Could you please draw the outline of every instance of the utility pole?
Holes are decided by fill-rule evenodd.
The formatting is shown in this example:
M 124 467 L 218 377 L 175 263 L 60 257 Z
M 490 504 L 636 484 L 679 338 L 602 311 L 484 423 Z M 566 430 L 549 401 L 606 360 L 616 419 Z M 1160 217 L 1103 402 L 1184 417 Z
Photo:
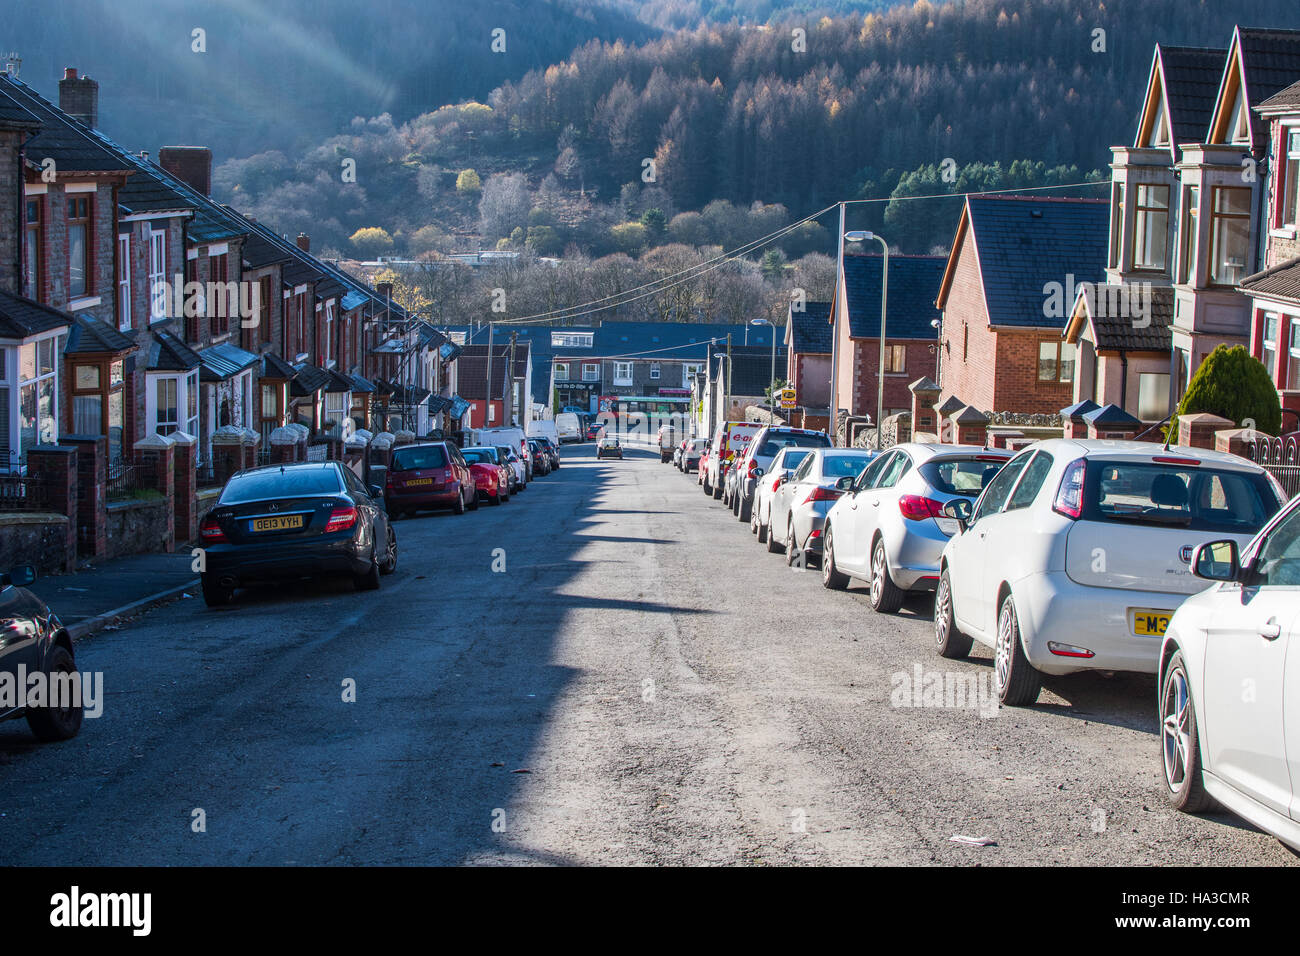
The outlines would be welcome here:
M 484 427 L 490 427 L 491 401 L 492 392 L 491 387 L 493 358 L 492 354 L 493 340 L 493 323 L 489 319 L 488 326 L 487 357 L 487 369 L 485 409 L 484 418 Z
M 832 305 L 832 331 L 831 392 L 829 428 L 833 438 L 837 437 L 837 412 L 838 353 L 840 298 L 843 291 L 844 265 L 844 247 L 846 224 L 846 204 L 842 201 L 839 205 L 839 219 L 837 263 L 837 272 Z
M 517 408 L 515 374 L 514 376 L 517 335 L 517 331 L 511 331 L 508 361 L 507 366 L 507 387 L 510 398 L 510 419 L 509 424 L 514 425 L 519 424 L 519 412 Z
M 723 411 L 724 415 L 729 414 L 730 406 L 730 400 L 732 385 L 732 367 L 731 344 L 731 334 L 727 334 L 727 369 L 726 390 Z M 723 421 L 729 420 L 723 417 Z

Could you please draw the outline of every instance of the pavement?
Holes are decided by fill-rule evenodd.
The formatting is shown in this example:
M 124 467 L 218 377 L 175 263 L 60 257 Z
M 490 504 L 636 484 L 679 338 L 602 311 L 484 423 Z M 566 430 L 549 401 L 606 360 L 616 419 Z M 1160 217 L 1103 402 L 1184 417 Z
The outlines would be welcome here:
M 75 642 L 158 601 L 168 599 L 198 586 L 198 578 L 191 568 L 192 557 L 188 549 L 174 553 L 155 553 L 125 557 L 84 565 L 75 573 L 40 577 L 29 589 L 45 601 L 65 626 Z
M 930 600 L 911 600 L 893 616 L 872 613 L 865 585 L 828 592 L 815 571 L 793 571 L 687 477 L 637 447 L 623 460 L 595 461 L 589 444 L 564 446 L 564 467 L 498 507 L 400 520 L 398 570 L 371 593 L 331 579 L 240 593 L 232 606 L 208 610 L 200 599 L 168 602 L 77 647 L 78 668 L 103 675 L 103 714 L 62 745 L 37 745 L 22 721 L 0 723 L 0 865 L 554 864 L 1293 865 L 1297 858 L 1275 840 L 1227 813 L 1186 816 L 1171 809 L 1163 792 L 1154 678 L 1135 676 L 1050 678 L 1038 705 L 990 714 L 899 692 L 901 679 L 957 676 L 990 685 L 990 656 L 947 662 L 934 653 Z

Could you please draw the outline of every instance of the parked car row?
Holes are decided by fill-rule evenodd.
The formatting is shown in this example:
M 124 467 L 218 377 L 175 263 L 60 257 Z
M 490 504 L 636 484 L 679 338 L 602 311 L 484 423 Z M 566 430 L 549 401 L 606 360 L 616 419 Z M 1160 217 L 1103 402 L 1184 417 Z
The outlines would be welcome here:
M 761 428 L 739 442 L 735 423 L 726 423 L 712 439 L 721 454 L 697 479 L 709 495 L 722 498 L 770 551 L 819 566 L 823 587 L 838 591 L 856 580 L 867 584 L 872 611 L 890 614 L 912 594 L 934 591 L 934 651 L 944 658 L 964 659 L 978 641 L 993 654 L 993 687 L 1005 707 L 1035 704 L 1045 677 L 1091 671 L 1149 673 L 1157 680 L 1163 778 L 1171 805 L 1193 813 L 1218 802 L 1300 850 L 1300 592 L 1300 495 L 1288 504 L 1280 484 L 1264 469 L 1234 454 L 1141 442 L 1059 439 L 1037 442 L 1018 452 L 978 446 L 907 443 L 878 452 L 831 447 L 829 440 L 768 445 L 781 429 Z
M 396 447 L 382 476 L 371 474 L 379 482 L 367 486 L 350 466 L 336 461 L 264 466 L 238 472 L 229 479 L 199 528 L 203 553 L 202 592 L 208 606 L 228 605 L 238 589 L 263 582 L 328 575 L 349 575 L 359 590 L 377 590 L 383 577 L 397 568 L 398 549 L 394 522 L 421 511 L 448 510 L 458 516 L 477 509 L 482 501 L 498 506 L 527 488 L 531 478 L 543 476 L 560 467 L 559 446 L 548 437 L 521 438 L 517 444 L 477 444 L 462 448 L 450 441 L 427 441 Z M 472 434 L 480 441 L 500 437 L 498 429 L 484 429 Z

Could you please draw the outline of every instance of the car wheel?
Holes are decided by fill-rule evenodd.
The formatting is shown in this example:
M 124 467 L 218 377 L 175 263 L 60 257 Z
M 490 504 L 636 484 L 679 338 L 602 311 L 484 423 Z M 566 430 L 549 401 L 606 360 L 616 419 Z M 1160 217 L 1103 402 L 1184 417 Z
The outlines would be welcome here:
M 934 619 L 936 646 L 940 656 L 951 659 L 964 659 L 968 656 L 972 647 L 972 639 L 962 633 L 956 625 L 949 572 L 946 567 L 942 572 L 936 589 Z
M 474 511 L 478 510 L 479 504 L 479 498 L 476 486 L 471 495 L 469 510 Z
M 759 525 L 758 520 L 759 509 L 755 507 L 750 508 L 749 523 L 750 534 L 757 534 Z
M 737 511 L 737 516 L 740 522 L 749 522 L 753 508 L 753 504 L 752 500 L 746 499 L 742 496 L 738 496 L 739 500 Z
M 65 706 L 32 708 L 28 709 L 25 716 L 31 731 L 41 742 L 52 742 L 70 739 L 78 733 L 83 719 L 83 708 L 79 701 L 60 701 Z M 55 646 L 51 655 L 48 672 L 50 679 L 60 674 L 71 675 L 77 672 L 72 654 L 63 646 Z M 70 683 L 64 683 L 63 687 L 71 687 Z
M 835 565 L 831 530 L 828 525 L 825 531 L 821 564 L 823 586 L 828 589 L 841 590 L 845 588 L 849 582 L 848 576 L 838 570 Z
M 380 586 L 380 565 L 376 554 L 372 554 L 369 570 L 362 574 L 354 576 L 354 584 L 357 591 L 368 591 L 377 590 Z
M 700 482 L 702 484 L 705 494 L 712 495 L 712 489 L 711 485 L 707 479 L 707 477 Z
M 463 492 L 463 489 L 458 495 L 455 503 L 453 507 L 454 514 L 459 515 L 463 515 L 467 510 Z
M 1037 700 L 1041 686 L 1041 673 L 1030 664 L 1024 653 L 1013 597 L 1008 593 L 1001 606 L 999 613 L 997 638 L 995 646 L 994 665 L 995 688 L 1002 703 L 1008 706 L 1024 706 L 1032 704 Z
M 1214 801 L 1204 789 L 1196 715 L 1182 652 L 1178 650 L 1169 661 L 1162 683 L 1160 716 L 1162 728 L 1162 762 L 1170 801 L 1175 808 L 1185 813 L 1199 813 L 1213 806 Z
M 800 553 L 796 545 L 795 536 L 792 524 L 792 521 L 788 521 L 786 530 L 785 549 L 786 562 L 788 566 L 794 566 L 799 557 Z
M 384 559 L 380 566 L 380 572 L 385 575 L 391 574 L 396 570 L 397 564 L 398 550 L 396 536 L 394 531 L 390 525 L 387 529 L 387 539 Z
M 493 495 L 489 499 L 492 506 L 498 506 L 504 501 L 504 494 L 499 490 Z
M 873 610 L 882 613 L 891 613 L 898 610 L 906 593 L 894 584 L 890 575 L 883 538 L 877 538 L 873 549 L 871 566 L 872 570 L 870 593 L 870 602 Z
M 711 493 L 713 498 L 716 500 L 721 499 L 723 496 L 724 489 L 714 485 Z
M 202 592 L 205 603 L 208 607 L 216 607 L 229 604 L 233 597 L 234 592 L 232 588 L 220 586 L 212 576 L 205 574 L 201 577 L 201 584 Z
M 771 522 L 771 516 L 769 511 L 769 521 L 766 527 L 767 535 L 766 545 L 768 553 L 779 553 L 784 550 L 784 542 L 778 541 L 776 529 Z

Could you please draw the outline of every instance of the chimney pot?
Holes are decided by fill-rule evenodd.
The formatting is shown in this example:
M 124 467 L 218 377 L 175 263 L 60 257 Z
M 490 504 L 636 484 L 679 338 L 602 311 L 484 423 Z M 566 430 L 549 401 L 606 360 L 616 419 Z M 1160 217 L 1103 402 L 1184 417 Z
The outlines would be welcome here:
M 66 67 L 64 77 L 66 79 L 76 79 L 78 76 L 78 70 L 74 67 Z
M 296 243 L 299 249 L 306 253 L 310 253 L 310 239 L 308 235 L 300 231 L 296 239 Z

